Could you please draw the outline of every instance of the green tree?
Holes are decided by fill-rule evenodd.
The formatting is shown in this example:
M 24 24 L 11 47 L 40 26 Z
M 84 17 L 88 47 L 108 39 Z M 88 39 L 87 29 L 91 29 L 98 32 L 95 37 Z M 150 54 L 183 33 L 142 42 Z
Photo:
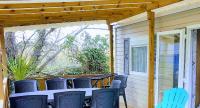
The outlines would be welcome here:
M 105 51 L 99 48 L 87 48 L 85 49 L 78 54 L 77 61 L 78 59 L 79 63 L 81 63 L 83 70 L 86 73 L 107 73 L 109 71 L 108 60 L 109 60 L 107 55 L 106 55 Z
M 82 70 L 86 73 L 105 73 L 109 72 L 109 64 L 108 66 L 109 58 L 108 53 L 107 53 L 109 45 L 106 37 L 103 37 L 98 35 L 92 38 L 90 35 L 86 35 L 86 37 L 84 41 L 82 50 L 78 53 L 76 58 L 79 63 L 81 64 L 82 68 Z

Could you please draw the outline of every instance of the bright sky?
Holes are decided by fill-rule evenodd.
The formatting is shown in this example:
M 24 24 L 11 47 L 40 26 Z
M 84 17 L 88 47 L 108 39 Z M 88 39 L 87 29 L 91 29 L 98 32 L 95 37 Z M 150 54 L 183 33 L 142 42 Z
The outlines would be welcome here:
M 106 24 L 93 24 L 88 27 L 89 28 L 95 28 L 93 29 L 88 29 L 84 31 L 86 31 L 92 36 L 101 35 L 99 36 L 104 36 L 109 34 L 108 27 Z M 25 39 L 27 39 L 34 33 L 35 29 L 33 30 L 27 30 L 21 31 L 17 31 L 15 35 L 16 35 L 17 41 L 17 43 L 21 41 L 22 41 L 23 37 L 24 34 Z M 78 26 L 71 26 L 61 27 L 61 36 L 58 38 L 62 38 L 62 36 L 66 36 L 66 35 L 71 33 L 73 31 L 78 29 L 79 27 L 80 29 L 80 25 Z M 96 28 L 101 28 L 99 29 L 94 29 Z M 51 34 L 54 35 L 56 34 Z M 51 37 L 53 38 L 52 35 Z M 25 31 L 25 35 L 24 33 Z

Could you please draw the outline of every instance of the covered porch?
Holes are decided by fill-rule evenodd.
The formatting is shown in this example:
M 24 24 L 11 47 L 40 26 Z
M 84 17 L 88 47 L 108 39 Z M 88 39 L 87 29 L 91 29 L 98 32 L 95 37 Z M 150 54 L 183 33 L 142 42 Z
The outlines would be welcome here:
M 153 11 L 154 9 L 162 7 L 181 1 L 182 0 L 105 0 L 103 1 L 99 0 L 97 1 L 81 1 L 59 2 L 33 2 L 35 1 L 25 2 L 22 1 L 18 2 L 0 2 L 0 19 L 1 23 L 0 28 L 0 37 L 1 59 L 1 68 L 2 72 L 0 72 L 0 104 L 4 108 L 8 108 L 9 89 L 9 83 L 7 77 L 8 76 L 7 69 L 7 56 L 5 47 L 4 30 L 5 28 L 14 27 L 26 26 L 33 25 L 40 25 L 69 22 L 88 21 L 103 20 L 107 25 L 109 29 L 110 34 L 109 38 L 110 48 L 109 54 L 110 52 L 110 74 L 109 79 L 112 81 L 114 73 L 115 73 L 114 66 L 114 60 L 115 62 L 114 53 L 114 32 L 115 22 L 120 21 L 129 17 L 137 15 L 141 13 L 147 12 L 148 19 L 149 43 L 149 49 L 150 49 L 148 53 L 149 57 L 148 64 L 148 98 L 148 108 L 154 108 L 154 69 L 155 65 L 154 62 L 155 54 L 154 48 L 155 20 L 155 14 Z M 98 87 L 101 87 L 103 83 L 107 84 L 108 80 L 100 80 Z M 123 101 L 120 101 L 120 108 L 124 107 Z M 40 83 L 45 83 L 42 79 Z M 131 108 L 135 106 L 129 106 Z

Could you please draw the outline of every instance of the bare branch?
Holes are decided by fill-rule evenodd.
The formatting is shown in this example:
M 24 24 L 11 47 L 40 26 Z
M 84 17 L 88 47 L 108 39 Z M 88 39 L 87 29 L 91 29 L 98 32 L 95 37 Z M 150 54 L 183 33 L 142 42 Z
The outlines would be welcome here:
M 73 33 L 67 34 L 69 35 L 77 36 L 79 34 L 86 29 L 89 25 L 85 25 L 87 26 L 82 27 L 78 30 L 71 32 Z M 59 42 L 66 38 L 67 35 L 66 36 L 58 40 L 57 42 Z
M 23 55 L 24 51 L 26 48 L 27 44 L 30 40 L 37 32 L 35 31 L 25 42 L 24 39 L 24 34 L 23 36 L 24 46 L 21 52 L 21 57 Z M 24 33 L 25 35 L 25 32 Z
M 37 70 L 37 72 L 41 72 L 45 66 L 57 56 L 63 49 L 58 50 L 54 55 L 53 55 L 46 60 L 47 61 L 43 63 Z

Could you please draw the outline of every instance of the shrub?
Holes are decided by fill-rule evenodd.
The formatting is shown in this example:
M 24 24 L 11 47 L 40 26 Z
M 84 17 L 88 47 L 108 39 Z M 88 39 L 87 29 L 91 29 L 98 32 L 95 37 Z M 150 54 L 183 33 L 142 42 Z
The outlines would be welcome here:
M 87 48 L 85 49 L 78 54 L 77 59 L 78 62 L 81 63 L 83 70 L 86 73 L 107 73 L 109 70 L 108 61 L 109 57 L 106 55 L 105 51 L 99 48 Z
M 14 59 L 12 59 L 8 60 L 8 68 L 11 73 L 12 77 L 13 75 L 14 80 L 24 80 L 34 69 L 35 68 L 32 64 L 32 60 L 27 60 L 27 58 L 20 56 L 18 56 Z

